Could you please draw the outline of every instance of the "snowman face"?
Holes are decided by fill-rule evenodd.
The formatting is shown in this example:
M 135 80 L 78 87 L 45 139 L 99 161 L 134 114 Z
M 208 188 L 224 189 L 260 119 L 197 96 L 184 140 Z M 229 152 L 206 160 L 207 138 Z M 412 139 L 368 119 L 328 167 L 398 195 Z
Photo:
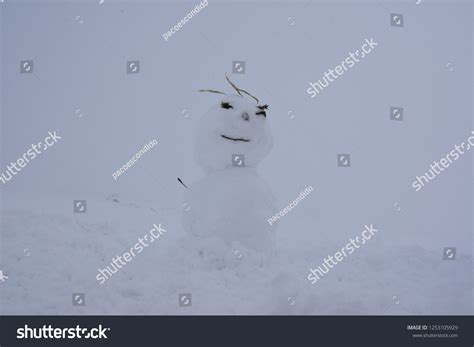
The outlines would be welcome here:
M 268 123 L 266 105 L 258 105 L 253 101 L 238 95 L 231 95 L 225 97 L 206 114 L 201 118 L 198 128 L 196 148 L 198 163 L 207 171 L 217 170 L 232 167 L 232 154 L 245 156 L 245 167 L 256 167 L 270 151 L 273 145 L 271 133 Z

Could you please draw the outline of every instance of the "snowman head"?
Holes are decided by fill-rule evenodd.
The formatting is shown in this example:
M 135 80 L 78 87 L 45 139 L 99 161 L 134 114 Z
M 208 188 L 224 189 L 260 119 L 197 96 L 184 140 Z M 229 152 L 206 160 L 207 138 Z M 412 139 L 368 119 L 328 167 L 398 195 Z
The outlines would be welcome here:
M 207 172 L 235 167 L 246 167 L 255 168 L 273 148 L 273 140 L 268 122 L 267 112 L 268 106 L 260 104 L 257 99 L 245 91 L 238 88 L 227 78 L 238 94 L 226 95 L 224 93 L 208 90 L 207 91 L 225 95 L 199 120 L 196 141 L 196 148 L 197 162 Z M 252 99 L 245 96 L 243 94 L 249 95 Z

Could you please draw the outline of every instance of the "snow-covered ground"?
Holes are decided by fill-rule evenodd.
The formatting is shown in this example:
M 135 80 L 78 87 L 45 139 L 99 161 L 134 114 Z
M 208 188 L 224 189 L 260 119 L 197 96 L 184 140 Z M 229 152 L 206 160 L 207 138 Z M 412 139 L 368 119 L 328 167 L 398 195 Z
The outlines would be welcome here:
M 250 254 L 243 248 L 230 256 L 224 267 L 210 267 L 198 263 L 192 249 L 197 247 L 181 229 L 181 206 L 160 209 L 149 203 L 122 200 L 121 196 L 87 196 L 87 214 L 72 214 L 72 200 L 61 196 L 29 200 L 22 196 L 10 197 L 2 212 L 2 234 L 3 264 L 8 280 L 0 286 L 1 314 L 271 314 L 472 314 L 471 258 L 466 254 L 457 254 L 457 261 L 444 261 L 438 252 L 417 246 L 393 246 L 388 243 L 370 240 L 356 252 L 335 267 L 313 286 L 306 278 L 310 267 L 317 267 L 328 254 L 332 254 L 343 246 L 339 240 L 331 237 L 330 225 L 320 229 L 325 231 L 310 239 L 295 241 L 290 232 L 316 223 L 314 217 L 308 216 L 306 220 L 285 216 L 280 224 L 277 252 L 270 266 L 263 269 L 255 267 Z M 99 268 L 105 268 L 115 256 L 128 250 L 151 229 L 153 223 L 161 223 L 167 232 L 101 285 L 95 278 Z M 179 293 L 192 293 L 192 306 L 181 307 L 177 304 Z M 72 306 L 72 293 L 86 293 L 86 306 Z M 286 229 L 285 223 L 291 221 L 292 228 Z

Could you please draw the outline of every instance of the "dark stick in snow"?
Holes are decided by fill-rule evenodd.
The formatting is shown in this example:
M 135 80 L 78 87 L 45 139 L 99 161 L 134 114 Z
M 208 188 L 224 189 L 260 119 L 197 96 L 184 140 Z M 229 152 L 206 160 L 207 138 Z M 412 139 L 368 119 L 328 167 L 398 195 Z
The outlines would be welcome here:
M 187 188 L 187 187 L 178 176 L 177 180 L 186 188 Z

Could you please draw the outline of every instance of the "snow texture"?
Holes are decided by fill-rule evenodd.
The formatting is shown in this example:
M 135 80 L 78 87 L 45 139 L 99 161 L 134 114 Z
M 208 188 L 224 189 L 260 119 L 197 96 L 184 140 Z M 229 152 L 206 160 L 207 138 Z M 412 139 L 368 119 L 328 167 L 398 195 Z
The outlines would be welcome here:
M 219 264 L 213 263 L 211 258 L 198 261 L 199 256 L 189 250 L 200 250 L 199 237 L 190 238 L 180 227 L 181 208 L 162 210 L 140 203 L 123 201 L 118 197 L 97 196 L 88 198 L 88 213 L 72 215 L 60 209 L 71 204 L 68 198 L 45 198 L 31 201 L 32 205 L 42 207 L 26 209 L 19 206 L 24 200 L 11 201 L 3 213 L 3 250 L 8 279 L 2 286 L 1 314 L 292 314 L 470 314 L 471 286 L 469 274 L 471 257 L 458 253 L 456 261 L 443 261 L 439 253 L 416 246 L 392 246 L 371 241 L 349 259 L 333 268 L 321 281 L 312 286 L 306 278 L 309 268 L 319 265 L 323 258 L 337 250 L 338 242 L 329 240 L 330 234 L 324 233 L 296 245 L 287 237 L 281 239 L 270 266 L 264 267 L 257 266 L 251 250 L 240 244 L 233 244 L 238 253 L 229 252 L 225 261 Z M 167 232 L 101 286 L 95 278 L 98 268 L 105 268 L 112 258 L 133 246 L 137 239 L 150 229 L 153 222 L 161 223 Z M 86 307 L 71 306 L 71 294 L 86 293 Z M 178 305 L 178 293 L 192 293 L 192 307 L 182 307 Z M 301 225 L 315 222 L 310 218 L 300 220 Z M 216 238 L 215 249 L 220 249 L 221 238 Z M 25 255 L 24 248 L 29 248 L 30 256 Z M 209 247 L 210 241 L 206 239 L 205 246 Z

